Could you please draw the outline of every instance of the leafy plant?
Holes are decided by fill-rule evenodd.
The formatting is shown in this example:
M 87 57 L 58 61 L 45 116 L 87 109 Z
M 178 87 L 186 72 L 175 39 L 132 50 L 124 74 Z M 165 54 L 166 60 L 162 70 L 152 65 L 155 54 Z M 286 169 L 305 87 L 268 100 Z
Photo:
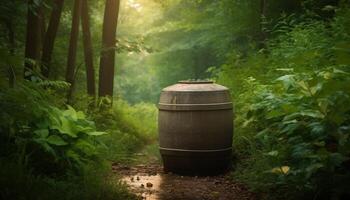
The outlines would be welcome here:
M 0 94 L 0 107 L 2 108 L 0 130 L 1 130 L 2 146 L 6 148 L 2 156 L 7 157 L 17 157 L 19 162 L 25 166 L 29 165 L 40 170 L 51 173 L 64 172 L 71 170 L 78 172 L 82 165 L 96 158 L 97 158 L 97 148 L 98 142 L 95 138 L 107 133 L 96 131 L 94 122 L 87 119 L 84 113 L 80 111 L 76 111 L 70 106 L 63 110 L 49 104 L 50 97 L 44 93 L 42 88 L 26 81 L 27 86 L 19 83 L 15 88 L 2 90 Z
M 333 199 L 340 199 L 344 195 L 348 195 L 350 175 L 349 167 L 350 159 L 350 106 L 350 74 L 337 68 L 332 67 L 312 73 L 297 73 L 285 75 L 277 79 L 274 85 L 267 86 L 254 97 L 254 102 L 251 106 L 246 119 L 246 126 L 254 126 L 258 132 L 254 137 L 260 150 L 259 155 L 266 163 L 262 177 L 258 180 L 272 187 L 288 188 L 293 191 L 298 190 L 300 195 L 311 195 L 315 198 L 328 196 Z

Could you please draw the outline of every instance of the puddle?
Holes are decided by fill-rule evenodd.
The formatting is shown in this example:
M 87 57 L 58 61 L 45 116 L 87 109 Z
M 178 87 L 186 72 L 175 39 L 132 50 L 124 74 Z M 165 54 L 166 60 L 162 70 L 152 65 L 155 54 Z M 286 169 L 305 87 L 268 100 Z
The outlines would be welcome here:
M 161 175 L 158 174 L 154 175 L 141 174 L 137 174 L 137 175 L 130 176 L 126 176 L 121 179 L 125 184 L 127 184 L 132 191 L 143 199 L 146 200 L 157 200 L 161 199 L 159 196 L 159 192 L 162 179 Z
M 247 188 L 237 183 L 231 181 L 229 174 L 223 175 L 203 177 L 191 176 L 182 176 L 170 173 L 162 173 L 162 167 L 158 165 L 140 165 L 131 167 L 114 165 L 113 170 L 122 176 L 121 182 L 125 183 L 128 187 L 129 191 L 133 193 L 143 200 L 204 200 L 202 199 L 211 200 L 255 200 L 254 195 L 247 190 Z

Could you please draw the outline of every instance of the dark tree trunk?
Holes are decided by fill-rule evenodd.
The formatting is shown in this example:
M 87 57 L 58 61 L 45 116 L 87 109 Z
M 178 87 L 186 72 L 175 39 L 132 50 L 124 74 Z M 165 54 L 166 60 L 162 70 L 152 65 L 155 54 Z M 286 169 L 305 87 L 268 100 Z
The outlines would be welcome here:
M 53 49 L 56 36 L 60 21 L 64 0 L 55 0 L 53 9 L 51 13 L 50 19 L 47 31 L 44 39 L 42 57 L 42 61 L 41 70 L 43 75 L 48 78 L 50 73 L 50 66 Z
M 267 18 L 266 13 L 267 15 L 267 0 L 260 0 L 260 18 L 261 16 L 260 25 L 260 47 L 263 48 L 265 47 L 265 43 L 267 38 L 267 34 L 265 30 L 265 25 Z
M 40 58 L 40 46 L 41 24 L 40 15 L 41 5 L 37 6 L 35 6 L 33 2 L 35 0 L 29 0 L 28 3 L 27 24 L 27 28 L 25 50 L 25 57 L 24 76 L 25 79 L 30 79 L 33 74 L 34 73 L 32 73 L 35 67 L 35 64 L 31 61 L 29 60 L 33 60 L 38 61 Z
M 46 24 L 44 10 L 43 6 L 41 6 L 38 12 L 39 16 L 39 21 L 40 19 L 39 24 L 40 24 L 39 27 L 40 31 L 39 32 L 40 36 L 39 37 L 39 60 L 37 61 L 40 61 L 40 67 L 41 65 L 41 55 L 42 55 L 41 53 L 43 49 L 43 45 L 46 31 Z
M 95 97 L 96 93 L 95 84 L 95 75 L 93 63 L 93 55 L 91 37 L 90 27 L 89 14 L 88 2 L 85 0 L 82 3 L 82 24 L 83 38 L 84 52 L 85 62 L 86 68 L 87 92 L 90 96 Z
M 76 56 L 78 39 L 79 33 L 79 23 L 81 14 L 81 10 L 82 0 L 75 0 L 74 5 L 74 7 L 72 15 L 72 20 L 71 31 L 69 47 L 68 52 L 67 66 L 66 75 L 66 81 L 71 84 L 68 94 L 67 98 L 68 102 L 71 102 L 72 97 L 74 89 L 75 75 Z
M 113 97 L 113 84 L 114 74 L 115 54 L 115 50 L 116 32 L 118 17 L 120 1 L 118 0 L 106 0 L 103 28 L 102 39 L 102 45 L 103 49 L 102 49 L 100 62 L 99 81 L 99 97 L 108 96 Z
M 13 22 L 10 20 L 6 22 L 6 26 L 8 31 L 9 49 L 10 54 L 13 55 L 15 54 L 15 33 L 13 27 Z M 15 83 L 15 75 L 14 66 L 10 65 L 9 66 L 8 70 L 9 78 L 9 85 L 11 88 L 14 87 Z

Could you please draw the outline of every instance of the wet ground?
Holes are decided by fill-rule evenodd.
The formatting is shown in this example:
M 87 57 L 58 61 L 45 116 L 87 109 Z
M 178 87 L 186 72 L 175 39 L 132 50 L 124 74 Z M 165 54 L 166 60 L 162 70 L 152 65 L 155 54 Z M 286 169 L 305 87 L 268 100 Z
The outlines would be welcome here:
M 182 176 L 170 173 L 164 173 L 161 166 L 157 164 L 138 165 L 130 167 L 117 164 L 112 165 L 114 172 L 122 176 L 122 181 L 127 184 L 130 191 L 136 194 L 140 199 L 151 200 L 255 200 L 254 195 L 250 192 L 242 185 L 231 181 L 228 174 L 223 175 L 206 177 L 188 176 Z

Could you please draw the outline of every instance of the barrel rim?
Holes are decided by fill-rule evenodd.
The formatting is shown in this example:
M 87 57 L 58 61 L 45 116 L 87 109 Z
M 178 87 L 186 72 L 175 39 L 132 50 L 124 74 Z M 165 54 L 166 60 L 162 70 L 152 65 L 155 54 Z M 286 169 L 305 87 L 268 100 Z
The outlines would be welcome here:
M 161 94 L 166 93 L 182 93 L 180 94 L 189 93 L 203 93 L 205 94 L 212 93 L 210 94 L 214 93 L 218 93 L 229 92 L 229 89 L 228 88 L 215 90 L 167 90 L 164 88 L 161 92 L 163 93 Z
M 178 82 L 178 83 L 183 84 L 212 84 L 215 82 L 211 80 L 181 80 L 179 81 Z
M 233 108 L 233 103 L 231 102 L 210 103 L 202 104 L 181 104 L 165 103 L 161 103 L 161 101 L 158 105 L 158 109 L 160 110 L 164 110 L 183 111 L 197 111 L 216 110 L 232 110 Z
M 164 147 L 158 146 L 159 150 L 165 151 L 178 152 L 183 152 L 200 153 L 210 153 L 221 152 L 232 151 L 233 149 L 233 147 L 232 146 L 223 148 L 213 149 L 187 149 L 171 148 Z

